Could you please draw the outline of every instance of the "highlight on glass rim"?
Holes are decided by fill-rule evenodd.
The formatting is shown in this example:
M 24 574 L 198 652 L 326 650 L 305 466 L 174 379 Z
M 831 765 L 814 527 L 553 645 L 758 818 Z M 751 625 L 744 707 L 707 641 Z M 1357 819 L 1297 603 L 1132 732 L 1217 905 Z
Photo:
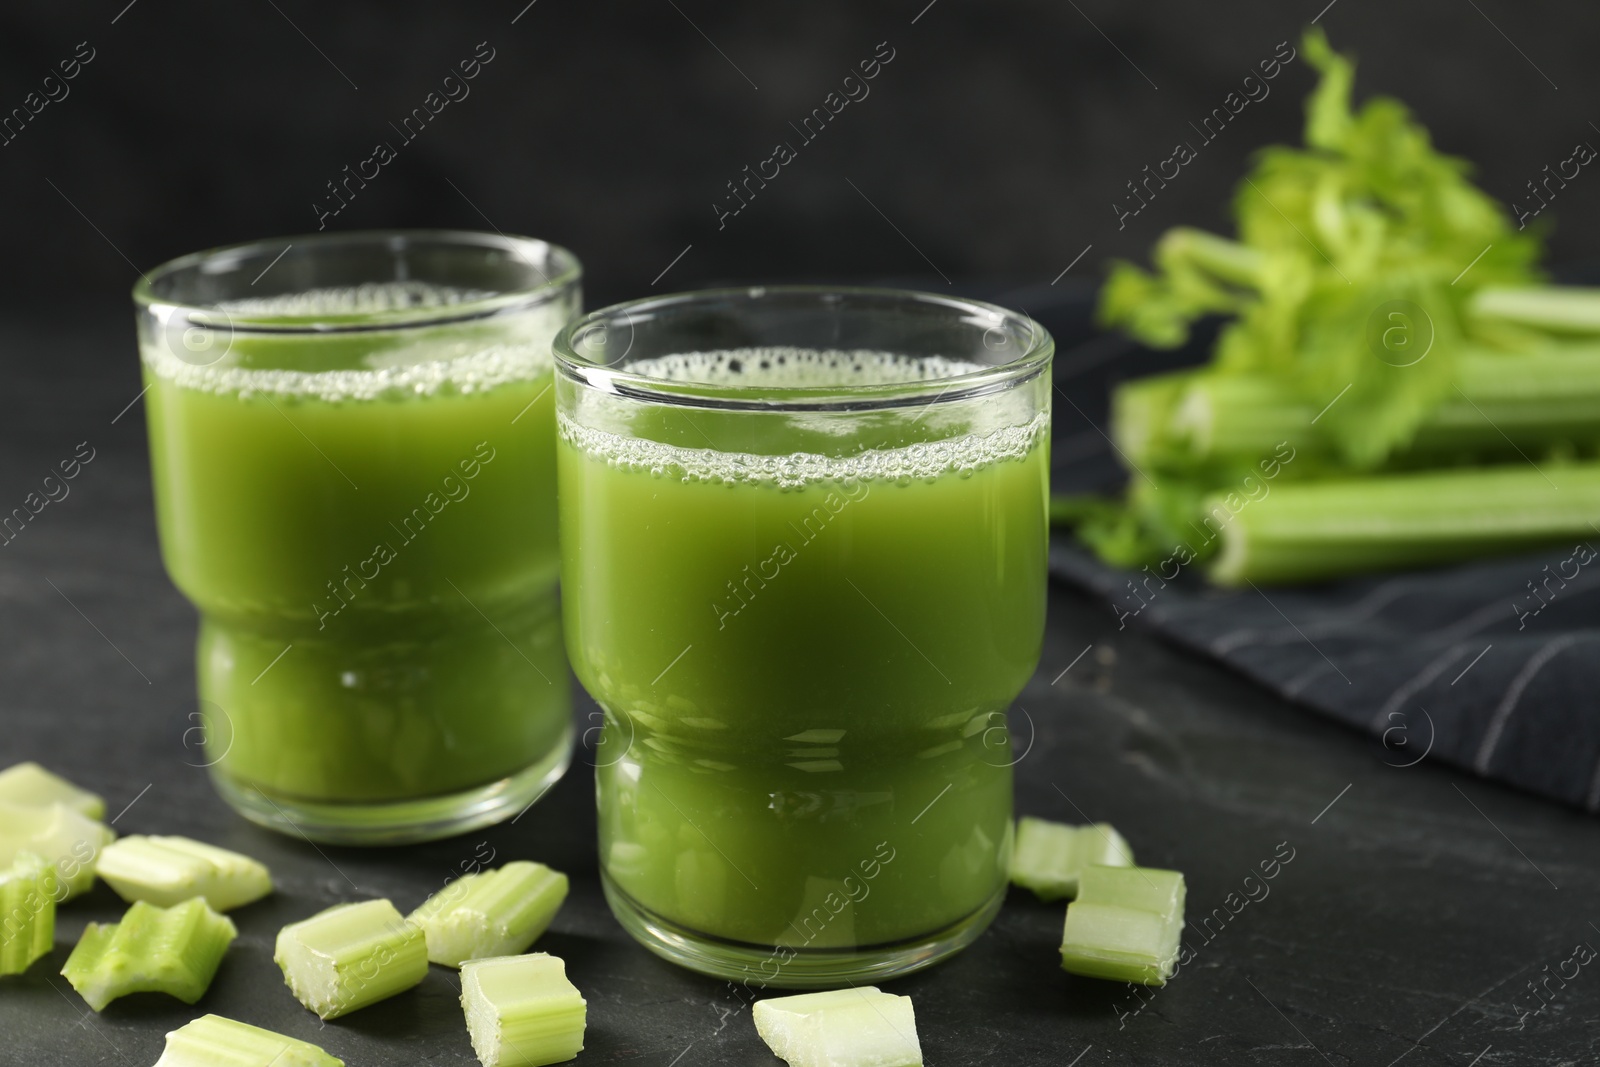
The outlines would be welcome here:
M 1455 9 L 1072 4 L 570 5 L 207 8 L 150 1 L 12 13 L 0 158 L 13 249 L 0 314 L 13 380 L 0 394 L 0 680 L 0 1063 L 230 1067 L 390 1064 L 918 1067 L 1008 1059 L 1026 1067 L 1304 1062 L 1554 1067 L 1593 1060 L 1600 907 L 1600 254 L 1593 41 L 1600 15 L 1574 7 L 1519 13 L 1484 0 Z

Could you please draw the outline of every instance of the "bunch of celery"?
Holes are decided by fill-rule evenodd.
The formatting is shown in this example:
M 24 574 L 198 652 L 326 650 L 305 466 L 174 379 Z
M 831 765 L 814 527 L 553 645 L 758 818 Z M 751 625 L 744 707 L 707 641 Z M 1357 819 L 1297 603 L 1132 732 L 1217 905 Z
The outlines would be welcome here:
M 1440 154 L 1401 102 L 1381 96 L 1351 108 L 1354 66 L 1312 29 L 1303 50 L 1322 78 L 1307 102 L 1305 148 L 1273 147 L 1261 152 L 1234 199 L 1238 240 L 1178 227 L 1159 239 L 1154 273 L 1117 263 L 1102 294 L 1099 319 L 1154 347 L 1176 347 L 1203 316 L 1228 316 L 1209 365 L 1125 383 L 1112 398 L 1112 438 L 1132 472 L 1125 501 L 1057 499 L 1052 517 L 1077 524 L 1081 535 L 1107 562 L 1128 566 L 1208 561 L 1211 577 L 1223 583 L 1306 580 L 1365 570 L 1439 562 L 1592 534 L 1600 520 L 1600 465 L 1589 462 L 1600 443 L 1600 291 L 1545 286 L 1536 266 L 1541 250 L 1538 230 L 1516 230 L 1502 207 L 1470 182 L 1465 162 Z

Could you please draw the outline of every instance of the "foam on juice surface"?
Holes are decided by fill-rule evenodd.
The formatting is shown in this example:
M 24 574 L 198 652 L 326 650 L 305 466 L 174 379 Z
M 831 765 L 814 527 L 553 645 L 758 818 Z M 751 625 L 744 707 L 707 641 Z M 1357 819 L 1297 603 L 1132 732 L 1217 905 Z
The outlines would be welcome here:
M 178 355 L 162 335 L 142 346 L 143 361 L 157 375 L 180 386 L 205 392 L 246 397 L 258 393 L 335 402 L 370 400 L 401 395 L 430 395 L 444 391 L 470 393 L 550 374 L 553 363 L 549 344 L 571 310 L 559 297 L 543 305 L 479 321 L 480 330 L 497 332 L 497 340 L 467 335 L 452 337 L 448 329 L 396 323 L 392 329 L 374 329 L 374 351 L 363 358 L 361 368 L 318 371 L 242 367 L 222 356 L 210 364 Z M 403 310 L 447 309 L 495 296 L 490 292 L 407 281 L 316 289 L 267 297 L 220 302 L 208 306 L 243 320 L 336 318 L 343 325 L 357 325 L 360 316 Z M 276 344 L 311 346 L 351 334 L 332 333 L 284 335 Z M 408 334 L 434 333 L 407 343 Z M 257 333 L 250 336 L 257 345 L 268 335 Z M 224 329 L 222 345 L 231 344 Z
M 1033 412 L 997 396 L 988 402 L 1020 417 L 980 430 L 894 448 L 866 448 L 841 457 L 805 452 L 770 455 L 666 444 L 592 426 L 558 411 L 559 434 L 569 444 L 617 469 L 684 481 L 720 484 L 769 484 L 788 489 L 821 482 L 894 481 L 903 484 L 953 473 L 964 476 L 997 462 L 1025 457 L 1049 434 L 1050 411 Z M 780 389 L 794 389 L 936 382 L 990 368 L 984 364 L 941 357 L 905 357 L 885 352 L 763 348 L 673 354 L 629 364 L 628 371 L 670 381 Z M 849 414 L 805 415 L 813 427 L 831 422 L 852 437 Z M 927 409 L 906 409 L 905 419 L 934 423 Z

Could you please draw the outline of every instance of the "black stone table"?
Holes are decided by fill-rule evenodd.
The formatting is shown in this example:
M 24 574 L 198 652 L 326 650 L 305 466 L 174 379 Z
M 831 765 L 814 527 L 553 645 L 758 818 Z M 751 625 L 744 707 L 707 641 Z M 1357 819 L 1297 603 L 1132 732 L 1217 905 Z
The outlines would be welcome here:
M 959 958 L 888 987 L 913 997 L 928 1065 L 1078 1065 L 1544 1065 L 1600 1063 L 1600 960 L 1548 982 L 1547 1001 L 1529 995 L 1527 982 L 1571 970 L 1574 946 L 1600 943 L 1600 828 L 1588 817 L 1434 766 L 1320 720 L 1134 630 L 1119 631 L 1111 613 L 1065 588 L 1052 589 L 1046 656 L 1014 715 L 1019 811 L 1066 821 L 1110 820 L 1131 840 L 1142 862 L 1186 872 L 1190 958 L 1177 979 L 1157 992 L 1067 976 L 1057 966 L 1062 911 L 1015 890 L 993 928 Z M 0 978 L 0 1065 L 152 1065 L 168 1031 L 203 1012 L 216 1012 L 314 1041 L 352 1065 L 473 1063 L 453 972 L 435 968 L 419 988 L 326 1026 L 291 999 L 269 954 L 278 927 L 337 901 L 386 896 L 407 910 L 473 859 L 538 858 L 572 875 L 572 894 L 539 947 L 561 956 L 590 1005 L 584 1064 L 775 1066 L 748 1017 L 722 984 L 672 967 L 631 942 L 607 913 L 596 878 L 591 771 L 580 756 L 566 780 L 514 825 L 397 851 L 324 848 L 255 828 L 216 801 L 191 747 L 193 613 L 165 579 L 157 553 L 130 325 L 121 311 L 47 328 L 0 322 L 0 514 L 11 510 L 85 440 L 95 453 L 65 499 L 48 505 L 0 553 L 0 765 L 34 758 L 105 795 L 118 832 L 186 834 L 257 856 L 272 867 L 278 893 L 233 914 L 241 933 L 208 994 L 194 1009 L 160 997 L 127 998 L 95 1016 L 56 973 L 86 922 L 115 920 L 121 904 L 104 885 L 62 909 L 54 952 L 20 978 Z M 1245 880 L 1277 857 L 1273 880 Z

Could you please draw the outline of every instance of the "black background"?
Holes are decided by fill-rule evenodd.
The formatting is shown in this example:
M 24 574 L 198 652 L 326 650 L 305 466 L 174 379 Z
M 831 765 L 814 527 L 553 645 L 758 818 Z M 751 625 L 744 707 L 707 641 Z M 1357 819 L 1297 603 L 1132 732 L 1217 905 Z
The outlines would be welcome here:
M 1153 166 L 1264 59 L 1326 7 L 1328 0 L 1116 3 L 1094 0 L 731 3 L 701 0 L 509 0 L 493 3 L 138 0 L 10 5 L 0 20 L 0 113 L 11 111 L 85 40 L 96 57 L 0 154 L 6 256 L 0 257 L 0 302 L 27 309 L 124 305 L 136 272 L 200 247 L 315 230 L 326 183 L 389 140 L 400 152 L 329 227 L 464 226 L 540 236 L 573 247 L 588 267 L 591 304 L 638 295 L 689 245 L 658 290 L 730 282 L 901 277 L 1047 284 L 1092 243 L 1068 279 L 1097 279 L 1110 256 L 1140 256 L 1168 224 L 1226 225 L 1225 202 L 1252 149 L 1297 137 L 1311 69 L 1297 59 L 1146 210 L 1119 230 L 1112 204 L 1147 163 Z M 1446 149 L 1475 161 L 1484 187 L 1504 202 L 1595 132 L 1600 6 L 1578 2 L 1337 0 L 1320 19 L 1336 46 L 1359 56 L 1358 96 L 1385 91 L 1408 101 Z M 720 229 L 713 206 L 746 164 L 756 164 L 863 59 L 886 40 L 896 58 L 744 211 Z M 1558 220 L 1553 257 L 1565 263 L 1594 256 L 1600 243 L 1600 180 L 1582 173 L 1542 218 Z M 496 57 L 410 144 L 392 128 L 484 41 Z

